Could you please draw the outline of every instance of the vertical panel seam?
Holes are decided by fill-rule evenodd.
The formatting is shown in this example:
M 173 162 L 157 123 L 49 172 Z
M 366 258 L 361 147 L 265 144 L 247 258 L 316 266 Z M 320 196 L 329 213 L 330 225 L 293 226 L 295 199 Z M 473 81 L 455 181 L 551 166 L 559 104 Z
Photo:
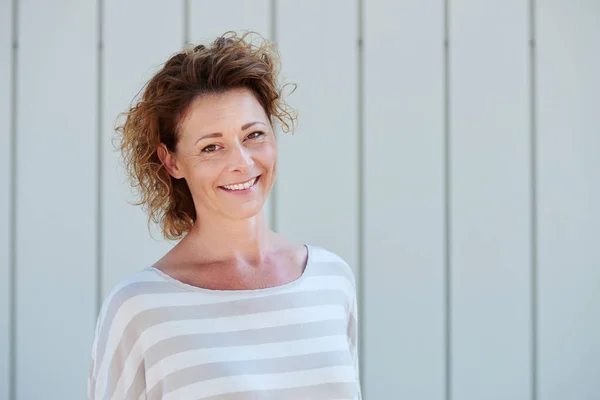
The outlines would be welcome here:
M 96 314 L 99 313 L 102 301 L 102 289 L 103 285 L 102 278 L 102 263 L 103 247 L 102 234 L 103 230 L 102 217 L 103 169 L 102 150 L 103 122 L 102 124 L 103 104 L 103 56 L 104 52 L 103 33 L 103 17 L 104 7 L 103 0 L 98 0 L 97 3 L 97 38 L 98 42 L 97 53 L 97 80 L 96 84 L 97 94 L 97 132 L 96 154 L 97 158 L 96 163 L 96 229 L 96 284 Z
M 11 53 L 12 57 L 11 64 L 11 100 L 10 143 L 10 163 L 11 167 L 10 182 L 10 187 L 9 258 L 10 259 L 9 276 L 10 285 L 9 290 L 10 305 L 9 326 L 9 398 L 16 399 L 16 383 L 17 379 L 16 360 L 17 342 L 16 327 L 17 317 L 16 313 L 17 289 L 17 206 L 17 114 L 18 85 L 17 83 L 18 75 L 18 0 L 12 0 L 12 49 Z
M 364 290 L 365 242 L 364 238 L 365 220 L 365 154 L 364 113 L 364 0 L 357 0 L 358 13 L 357 18 L 358 29 L 357 52 L 357 104 L 358 110 L 357 114 L 358 134 L 358 177 L 357 175 L 358 183 L 358 263 L 357 269 L 358 275 L 357 294 L 359 311 L 364 310 Z M 359 334 L 358 342 L 359 348 L 359 357 L 360 381 L 364 383 L 364 342 L 363 338 L 364 328 L 364 315 L 360 320 L 358 328 Z
M 536 91 L 536 77 L 535 70 L 536 66 L 535 17 L 535 0 L 529 0 L 529 26 L 530 72 L 530 149 L 531 153 L 530 160 L 531 200 L 530 208 L 531 220 L 531 239 L 531 324 L 531 396 L 532 400 L 537 400 L 538 394 L 538 368 L 537 364 L 538 344 L 538 316 L 537 281 L 538 271 L 537 248 L 537 158 Z
M 450 16 L 449 12 L 450 0 L 444 0 L 444 19 L 443 23 L 444 27 L 444 93 L 444 198 L 445 202 L 444 213 L 444 224 L 445 228 L 444 233 L 444 246 L 445 258 L 444 262 L 445 292 L 444 304 L 445 308 L 445 336 L 444 340 L 445 356 L 445 400 L 452 400 L 452 336 L 451 272 L 451 172 L 450 133 L 450 26 Z
M 184 47 L 188 44 L 190 43 L 190 23 L 189 19 L 190 13 L 189 14 L 190 8 L 190 0 L 183 0 L 183 45 Z
M 276 232 L 278 231 L 277 210 L 277 197 L 278 187 L 277 176 L 272 185 L 270 196 L 271 200 L 270 205 L 270 221 L 271 229 Z M 269 8 L 270 10 L 270 41 L 277 46 L 277 0 L 270 0 Z M 278 132 L 273 132 L 276 134 Z

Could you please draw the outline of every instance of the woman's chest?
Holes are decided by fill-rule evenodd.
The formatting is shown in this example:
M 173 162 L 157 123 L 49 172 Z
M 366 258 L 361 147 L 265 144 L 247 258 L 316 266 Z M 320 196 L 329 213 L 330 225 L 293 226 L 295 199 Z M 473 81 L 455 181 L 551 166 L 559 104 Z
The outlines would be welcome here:
M 355 398 L 357 391 L 357 374 L 349 346 L 346 323 L 342 311 L 337 318 L 320 318 L 299 322 L 279 320 L 253 322 L 246 313 L 246 324 L 237 325 L 237 329 L 225 329 L 213 320 L 213 330 L 206 326 L 207 321 L 198 321 L 198 329 L 190 329 L 190 324 L 179 324 L 179 331 L 174 326 L 169 339 L 161 345 L 156 345 L 146 350 L 146 377 L 149 399 L 157 398 L 190 399 L 235 394 L 231 399 L 301 398 L 305 399 Z

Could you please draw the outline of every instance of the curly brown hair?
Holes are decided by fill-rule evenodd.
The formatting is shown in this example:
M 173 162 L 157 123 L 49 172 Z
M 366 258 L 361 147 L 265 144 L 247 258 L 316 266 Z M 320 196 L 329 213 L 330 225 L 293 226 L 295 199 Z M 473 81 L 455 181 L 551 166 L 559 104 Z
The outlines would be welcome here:
M 286 85 L 279 86 L 277 79 L 280 65 L 280 59 L 275 45 L 253 31 L 240 35 L 230 31 L 217 38 L 209 46 L 199 45 L 189 45 L 169 58 L 161 69 L 144 85 L 141 99 L 118 117 L 126 117 L 125 122 L 115 128 L 121 139 L 119 148 L 130 184 L 140 193 L 140 201 L 131 204 L 142 205 L 148 215 L 148 228 L 152 220 L 159 225 L 164 237 L 173 240 L 180 238 L 191 229 L 197 218 L 191 193 L 185 179 L 175 179 L 166 171 L 156 151 L 162 142 L 173 153 L 178 143 L 180 123 L 185 117 L 191 104 L 197 97 L 205 94 L 220 93 L 240 87 L 248 88 L 253 92 L 272 124 L 278 121 L 283 132 L 294 132 L 297 114 L 283 99 L 283 90 Z

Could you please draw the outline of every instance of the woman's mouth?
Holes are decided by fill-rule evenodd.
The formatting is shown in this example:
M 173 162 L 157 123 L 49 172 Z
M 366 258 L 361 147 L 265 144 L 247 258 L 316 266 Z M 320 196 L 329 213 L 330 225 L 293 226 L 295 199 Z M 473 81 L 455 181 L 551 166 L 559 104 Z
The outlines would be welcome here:
M 262 175 L 260 175 L 245 182 L 244 182 L 231 185 L 224 185 L 219 187 L 229 192 L 245 192 L 250 190 L 256 185 L 259 180 L 261 176 Z

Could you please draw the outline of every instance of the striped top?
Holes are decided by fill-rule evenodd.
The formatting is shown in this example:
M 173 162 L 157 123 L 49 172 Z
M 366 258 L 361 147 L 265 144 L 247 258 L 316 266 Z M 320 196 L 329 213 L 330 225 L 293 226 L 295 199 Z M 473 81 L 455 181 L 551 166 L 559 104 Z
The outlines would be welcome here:
M 189 285 L 167 275 L 153 267 L 147 267 L 116 285 L 105 299 L 97 320 L 88 385 L 88 399 L 178 399 L 208 399 L 215 400 L 278 399 L 361 399 L 357 347 L 357 313 L 355 279 L 351 269 L 340 257 L 320 247 L 308 246 L 308 258 L 304 273 L 295 281 L 279 286 L 253 290 L 212 290 Z

